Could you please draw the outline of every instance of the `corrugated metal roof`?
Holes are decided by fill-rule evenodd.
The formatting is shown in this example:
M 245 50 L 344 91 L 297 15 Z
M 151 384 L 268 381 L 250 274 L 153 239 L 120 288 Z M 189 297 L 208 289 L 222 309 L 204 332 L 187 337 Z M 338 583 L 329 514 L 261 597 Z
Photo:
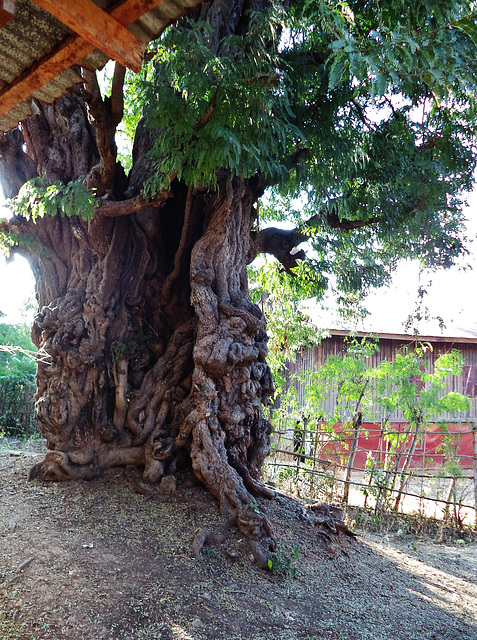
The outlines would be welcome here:
M 0 105 L 2 98 L 2 88 L 4 92 L 19 76 L 28 72 L 41 59 L 53 51 L 71 35 L 71 31 L 54 17 L 30 0 L 17 0 L 17 6 L 14 18 L 0 29 Z M 137 38 L 146 43 L 156 38 L 172 23 L 188 10 L 198 4 L 203 0 L 164 0 L 160 5 L 145 14 L 128 28 Z M 0 118 L 0 132 L 5 132 L 17 126 L 19 122 L 31 115 L 32 96 L 50 104 L 62 95 L 73 85 L 81 82 L 81 77 L 70 68 L 60 72 L 57 77 L 17 105 Z M 95 50 L 77 63 L 91 69 L 101 69 L 109 58 L 102 52 Z M 106 10 L 110 7 L 116 7 L 118 3 L 107 0 L 93 0 L 96 5 Z
M 379 339 L 386 339 L 399 340 L 403 342 L 437 342 L 457 344 L 477 344 L 477 336 L 473 337 L 468 337 L 473 335 L 471 331 L 468 336 L 444 336 L 413 334 L 377 332 L 371 331 L 356 331 L 341 329 L 331 329 L 326 332 L 331 335 L 347 337 L 349 336 L 366 337 L 375 337 Z
M 418 332 L 417 339 L 423 341 L 443 341 L 454 342 L 477 341 L 477 322 L 468 322 L 466 327 L 459 326 L 460 319 L 456 322 L 452 313 L 453 307 L 449 307 L 449 312 L 445 316 L 445 323 L 440 325 L 437 318 L 414 320 L 410 327 L 406 326 L 409 314 L 413 312 L 414 302 L 411 307 L 409 296 L 405 297 L 406 290 L 403 285 L 398 289 L 394 288 L 391 294 L 399 299 L 402 309 L 393 303 L 386 307 L 387 293 L 381 292 L 380 306 L 376 305 L 374 301 L 369 301 L 371 313 L 362 319 L 345 319 L 339 316 L 337 307 L 330 295 L 321 305 L 311 306 L 304 308 L 310 316 L 314 325 L 322 331 L 336 332 L 341 331 L 343 335 L 352 332 L 360 336 L 373 334 L 382 337 L 394 337 L 412 340 L 416 335 L 414 331 Z M 436 307 L 434 303 L 431 309 L 433 315 L 444 315 L 445 307 Z M 443 287 L 441 295 L 445 298 L 449 290 Z M 369 304 L 366 299 L 364 305 Z

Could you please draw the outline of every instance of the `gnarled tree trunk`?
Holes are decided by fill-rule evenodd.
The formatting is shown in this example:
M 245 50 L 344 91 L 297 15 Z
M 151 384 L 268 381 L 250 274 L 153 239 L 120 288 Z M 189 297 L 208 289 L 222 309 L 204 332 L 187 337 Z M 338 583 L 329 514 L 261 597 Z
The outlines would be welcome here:
M 97 204 L 94 218 L 47 216 L 34 222 L 21 216 L 10 221 L 9 230 L 27 240 L 16 248 L 30 259 L 36 279 L 39 308 L 31 334 L 43 356 L 38 363 L 36 410 L 38 424 L 50 450 L 43 461 L 32 469 L 31 478 L 59 480 L 95 478 L 113 466 L 139 468 L 144 482 L 158 483 L 181 467 L 189 467 L 219 501 L 224 513 L 232 515 L 249 542 L 258 565 L 265 566 L 276 544 L 270 526 L 254 502 L 254 496 L 273 496 L 260 482 L 260 469 L 270 447 L 270 425 L 261 415 L 261 404 L 267 404 L 273 391 L 271 372 L 266 362 L 267 338 L 263 313 L 249 299 L 246 266 L 260 252 L 275 253 L 288 270 L 303 254 L 289 251 L 305 237 L 300 233 L 268 229 L 258 234 L 252 231 L 257 216 L 254 205 L 260 193 L 256 180 L 233 179 L 224 171 L 217 171 L 217 188 L 196 189 L 172 177 L 169 189 L 148 200 L 142 197 L 142 186 L 153 170 L 148 154 L 155 136 L 141 121 L 136 133 L 132 169 L 127 179 L 116 160 L 115 129 L 121 119 L 123 70 L 116 68 L 111 98 L 102 100 L 95 76 L 85 71 L 85 88 L 76 88 L 51 106 L 38 104 L 37 114 L 22 124 L 23 136 L 17 131 L 1 138 L 0 170 L 8 196 L 14 195 L 25 181 L 36 174 L 44 176 L 48 182 L 82 180 L 87 187 L 96 189 Z M 253 0 L 232 3 L 210 2 L 198 10 L 215 27 L 209 46 L 217 48 L 223 35 L 244 32 L 248 9 L 262 10 L 265 1 Z
M 256 217 L 254 193 L 246 182 L 223 175 L 216 191 L 196 190 L 175 180 L 166 196 L 151 204 L 136 197 L 99 206 L 93 220 L 55 216 L 33 221 L 18 217 L 12 222 L 17 233 L 34 239 L 18 249 L 29 257 L 36 277 L 39 309 L 31 335 L 43 355 L 38 364 L 36 407 L 37 422 L 50 450 L 43 461 L 32 469 L 31 477 L 57 480 L 94 478 L 115 465 L 140 467 L 144 481 L 154 483 L 175 472 L 178 465 L 188 466 L 219 500 L 224 512 L 233 515 L 250 542 L 257 562 L 264 566 L 275 543 L 264 514 L 257 512 L 253 495 L 272 496 L 260 482 L 260 469 L 269 449 L 271 427 L 261 414 L 261 403 L 267 404 L 273 390 L 271 374 L 266 362 L 267 342 L 265 322 L 260 309 L 249 300 L 246 266 L 255 255 L 257 245 L 251 230 Z M 91 152 L 95 137 L 81 100 L 72 95 L 49 107 L 40 106 L 40 113 L 24 125 L 29 154 L 51 181 L 58 179 L 60 166 L 67 168 L 66 180 L 97 172 L 98 153 Z M 55 128 L 65 104 L 83 120 L 83 144 L 89 154 L 80 154 L 76 135 L 67 142 Z M 21 154 L 20 139 L 14 152 Z M 44 153 L 47 138 L 50 153 Z

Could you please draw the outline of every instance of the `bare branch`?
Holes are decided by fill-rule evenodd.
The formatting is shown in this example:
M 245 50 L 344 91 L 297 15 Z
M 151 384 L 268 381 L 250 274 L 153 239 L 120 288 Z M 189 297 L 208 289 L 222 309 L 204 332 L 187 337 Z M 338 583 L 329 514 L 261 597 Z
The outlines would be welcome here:
M 256 256 L 260 253 L 268 253 L 275 256 L 283 266 L 286 272 L 293 275 L 291 269 L 298 266 L 297 260 L 305 259 L 306 255 L 303 250 L 291 253 L 296 246 L 308 238 L 298 227 L 292 230 L 285 230 L 269 227 L 256 234 L 255 239 L 255 244 Z
M 367 127 L 368 131 L 370 129 L 374 129 L 371 122 L 366 116 L 360 104 L 354 99 L 350 101 L 355 108 L 358 113 L 358 115 L 363 124 Z
M 172 196 L 172 192 L 168 190 L 164 190 L 157 194 L 152 198 L 145 198 L 142 193 L 134 197 L 122 201 L 102 200 L 97 201 L 95 209 L 95 215 L 99 215 L 105 217 L 118 217 L 128 215 L 132 213 L 140 211 L 149 206 L 157 207 L 162 206 L 168 198 Z
M 0 233 L 19 233 L 19 229 L 17 225 L 11 222 L 11 220 L 4 219 L 0 219 Z
M 96 72 L 83 67 L 82 73 L 85 83 L 85 94 L 86 102 L 90 105 L 94 102 L 98 101 L 102 101 L 100 91 L 99 84 L 97 78 Z
M 36 162 L 24 152 L 23 147 L 25 143 L 24 137 L 19 129 L 15 129 L 4 135 L 0 136 L 0 185 L 6 198 L 11 198 L 17 195 L 18 192 L 25 182 L 38 175 L 37 170 Z
M 86 69 L 82 70 L 86 85 L 85 98 L 88 105 L 91 122 L 97 131 L 97 144 L 100 157 L 100 163 L 92 168 L 85 180 L 85 185 L 89 188 L 95 188 L 99 196 L 112 192 L 116 170 L 117 149 L 115 141 L 116 128 L 122 119 L 124 103 L 123 96 L 123 88 L 125 73 L 125 68 L 116 63 L 113 77 L 111 97 L 102 99 L 96 73 Z
M 51 356 L 47 352 L 42 350 L 36 351 L 27 350 L 15 345 L 0 345 L 0 352 L 7 353 L 11 355 L 16 355 L 18 354 L 26 356 L 32 360 L 38 362 L 42 362 L 47 363 L 51 360 Z
M 115 64 L 112 84 L 111 95 L 111 115 L 116 127 L 122 121 L 124 110 L 124 96 L 123 91 L 126 68 L 118 63 Z
M 378 221 L 376 217 L 363 220 L 340 219 L 335 210 L 329 207 L 319 212 L 297 227 L 291 230 L 286 230 L 270 227 L 262 230 L 254 235 L 254 244 L 255 254 L 252 259 L 260 253 L 268 253 L 275 256 L 283 266 L 286 272 L 293 275 L 292 269 L 298 266 L 298 260 L 302 260 L 307 256 L 304 250 L 294 250 L 298 245 L 313 236 L 313 227 L 322 227 L 324 223 L 330 228 L 348 232 L 352 230 L 368 226 Z
M 326 220 L 327 224 L 330 228 L 337 229 L 344 231 L 350 231 L 356 229 L 361 228 L 372 225 L 374 223 L 378 222 L 378 217 L 373 217 L 363 220 L 350 220 L 345 218 L 341 219 L 339 217 L 334 211 L 329 211 L 326 216 Z

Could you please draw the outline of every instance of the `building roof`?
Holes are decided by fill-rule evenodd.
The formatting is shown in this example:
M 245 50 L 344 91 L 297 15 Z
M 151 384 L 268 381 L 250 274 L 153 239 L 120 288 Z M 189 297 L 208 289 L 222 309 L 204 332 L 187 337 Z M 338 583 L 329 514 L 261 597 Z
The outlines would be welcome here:
M 348 329 L 330 329 L 325 332 L 331 336 L 341 336 L 346 337 L 351 335 L 359 337 L 370 337 L 374 336 L 380 339 L 387 339 L 405 342 L 413 342 L 417 340 L 419 342 L 433 342 L 457 344 L 477 344 L 477 334 L 473 337 L 460 335 L 453 336 L 447 335 L 427 335 L 404 333 L 393 333 L 366 331 L 356 331 Z
M 441 325 L 434 319 L 427 320 L 423 319 L 413 322 L 411 326 L 403 321 L 405 314 L 397 319 L 391 312 L 380 315 L 374 312 L 362 319 L 347 319 L 340 317 L 336 308 L 324 307 L 314 307 L 306 310 L 310 315 L 313 324 L 323 332 L 329 335 L 342 336 L 354 335 L 358 337 L 376 336 L 380 339 L 398 340 L 404 342 L 411 342 L 417 340 L 421 342 L 442 343 L 477 344 L 477 323 L 471 321 L 465 328 L 452 323 Z
M 104 0 L 0 0 L 0 133 L 15 128 L 20 121 L 30 116 L 33 98 L 50 104 L 61 96 L 72 86 L 83 81 L 72 67 L 78 65 L 93 70 L 101 69 L 110 58 L 135 71 L 139 70 L 143 60 L 145 44 L 156 38 L 171 24 L 188 10 L 199 4 L 203 0 L 125 0 L 121 2 Z

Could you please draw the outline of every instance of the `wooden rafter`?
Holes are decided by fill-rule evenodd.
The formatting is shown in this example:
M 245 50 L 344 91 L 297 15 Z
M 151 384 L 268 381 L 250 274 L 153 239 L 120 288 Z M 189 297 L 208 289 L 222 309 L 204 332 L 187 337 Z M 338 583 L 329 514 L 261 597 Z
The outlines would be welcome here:
M 23 100 L 29 97 L 65 70 L 75 64 L 96 48 L 88 41 L 77 35 L 73 34 L 66 39 L 59 48 L 47 55 L 17 78 L 9 85 L 0 90 L 0 118 L 6 114 Z M 163 0 L 128 0 L 111 12 L 110 16 L 123 26 L 128 26 L 152 9 L 160 4 Z
M 47 55 L 40 62 L 33 66 L 16 79 L 9 85 L 0 91 L 0 118 L 18 104 L 52 80 L 64 70 L 73 65 L 89 53 L 94 50 L 94 46 L 76 35 L 72 35 L 53 53 Z
M 39 6 L 54 16 L 73 31 L 115 60 L 138 73 L 142 65 L 144 53 L 144 44 L 113 17 L 104 11 L 91 0 L 75 0 L 71 2 L 60 2 L 53 0 L 32 0 Z
M 15 14 L 16 4 L 16 0 L 0 0 L 0 29 L 4 26 L 13 18 Z

